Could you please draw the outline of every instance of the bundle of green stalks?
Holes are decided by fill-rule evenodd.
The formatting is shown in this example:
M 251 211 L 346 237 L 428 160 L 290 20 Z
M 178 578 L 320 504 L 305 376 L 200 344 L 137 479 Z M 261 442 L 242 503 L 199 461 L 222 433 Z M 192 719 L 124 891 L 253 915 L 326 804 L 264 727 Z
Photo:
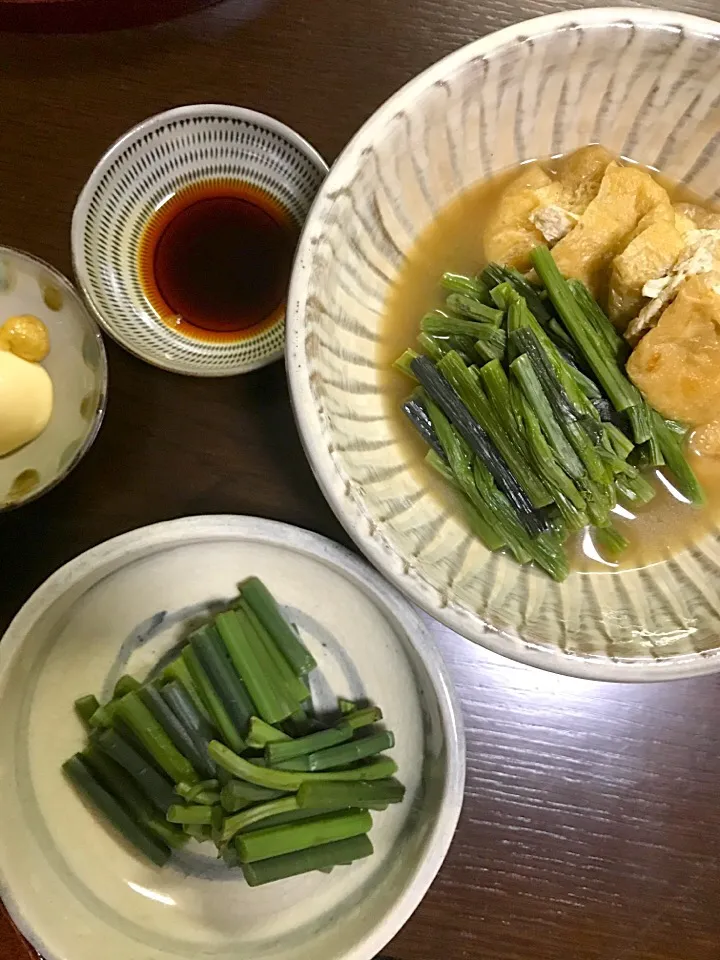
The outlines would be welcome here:
M 572 535 L 590 525 L 595 542 L 614 560 L 629 544 L 611 521 L 618 502 L 634 507 L 650 502 L 656 490 L 642 473 L 645 468 L 663 468 L 679 492 L 694 506 L 704 503 L 703 492 L 683 452 L 685 429 L 652 410 L 624 372 L 628 348 L 584 284 L 562 277 L 547 247 L 535 248 L 532 257 L 539 283 L 533 284 L 519 272 L 491 263 L 477 278 L 446 273 L 441 283 L 448 292 L 444 308 L 423 316 L 417 350 L 407 349 L 394 365 L 418 384 L 402 409 L 429 446 L 427 460 L 457 491 L 470 528 L 489 550 L 508 550 L 519 563 L 534 563 L 559 582 L 570 572 L 565 544 Z
M 76 700 L 75 709 L 88 731 L 87 747 L 62 765 L 67 777 L 104 818 L 139 854 L 161 867 L 190 840 L 213 842 L 228 866 L 240 868 L 252 887 L 315 870 L 325 871 L 369 856 L 374 851 L 369 837 L 372 813 L 402 801 L 405 788 L 394 778 L 396 763 L 383 753 L 394 746 L 393 733 L 381 727 L 381 709 L 340 699 L 334 721 L 325 723 L 314 713 L 307 678 L 317 664 L 262 582 L 253 576 L 240 585 L 240 596 L 229 608 L 190 635 L 177 658 L 153 680 L 142 684 L 129 675 L 117 681 L 112 699 L 102 706 L 93 694 Z

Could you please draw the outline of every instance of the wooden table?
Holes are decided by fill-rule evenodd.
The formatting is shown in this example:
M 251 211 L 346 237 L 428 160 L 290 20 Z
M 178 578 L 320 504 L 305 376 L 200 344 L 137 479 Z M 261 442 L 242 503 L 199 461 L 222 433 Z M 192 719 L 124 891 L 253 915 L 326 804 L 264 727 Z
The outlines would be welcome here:
M 503 661 L 436 625 L 435 629 L 463 700 L 469 747 L 466 805 L 450 855 L 421 907 L 383 955 L 399 960 L 714 960 L 720 956 L 720 743 L 716 678 L 654 686 L 616 686 L 556 677 Z M 0 37 L 0 242 L 32 251 L 70 274 L 69 228 L 74 199 L 103 149 L 132 124 L 169 106 L 196 101 L 240 103 L 273 114 L 299 130 L 331 161 L 363 120 L 396 88 L 438 58 L 477 36 L 526 17 L 580 4 L 540 0 L 232 0 L 228 5 L 160 28 L 83 38 Z M 312 478 L 293 423 L 282 364 L 243 378 L 209 381 L 179 377 L 153 369 L 108 342 L 111 387 L 107 418 L 94 448 L 70 478 L 38 503 L 0 518 L 0 629 L 37 585 L 62 563 L 107 538 L 154 521 L 201 513 L 253 514 L 295 523 L 349 544 Z M 0 958 L 7 960 L 31 956 L 0 914 Z M 710 16 L 717 0 L 666 0 L 656 5 Z

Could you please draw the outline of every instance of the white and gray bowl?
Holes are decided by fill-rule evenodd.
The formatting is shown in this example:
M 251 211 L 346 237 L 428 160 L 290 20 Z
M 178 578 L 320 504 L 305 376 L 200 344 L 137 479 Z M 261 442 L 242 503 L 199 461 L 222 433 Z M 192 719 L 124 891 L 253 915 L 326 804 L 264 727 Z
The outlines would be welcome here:
M 387 408 L 379 357 L 385 301 L 414 242 L 439 211 L 470 186 L 522 161 L 564 153 L 594 141 L 659 170 L 706 198 L 720 200 L 720 110 L 716 93 L 720 58 L 720 23 L 661 10 L 608 8 L 561 13 L 522 23 L 478 40 L 429 68 L 387 101 L 362 128 L 336 162 L 315 203 L 298 252 L 289 301 L 287 361 L 294 405 L 306 450 L 328 501 L 362 550 L 387 577 L 422 607 L 462 634 L 502 654 L 554 671 L 607 680 L 656 680 L 704 673 L 720 669 L 720 540 L 716 533 L 660 564 L 619 573 L 573 573 L 562 586 L 504 556 L 487 552 L 423 485 L 423 478 L 407 467 L 396 421 Z

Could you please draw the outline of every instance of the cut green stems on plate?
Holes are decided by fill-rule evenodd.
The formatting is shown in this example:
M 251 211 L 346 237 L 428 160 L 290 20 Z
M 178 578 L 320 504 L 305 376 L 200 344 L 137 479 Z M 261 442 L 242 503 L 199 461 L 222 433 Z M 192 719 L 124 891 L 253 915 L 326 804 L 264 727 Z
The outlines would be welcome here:
M 301 677 L 311 672 L 317 665 L 316 661 L 300 640 L 296 633 L 281 613 L 273 596 L 261 581 L 255 577 L 250 577 L 240 584 L 241 595 L 245 599 L 270 635 L 296 674 Z
M 397 771 L 397 765 L 390 757 L 380 757 L 368 764 L 349 770 L 318 773 L 292 772 L 258 766 L 236 755 L 223 744 L 213 740 L 209 747 L 210 754 L 217 764 L 225 769 L 235 777 L 257 785 L 286 792 L 296 792 L 302 783 L 311 780 L 334 780 L 343 781 L 384 779 L 393 776 Z
M 366 833 L 346 840 L 342 840 L 264 860 L 242 864 L 243 873 L 249 886 L 254 887 L 314 871 L 324 871 L 333 867 L 351 863 L 372 855 L 373 851 L 372 843 Z
M 279 741 L 268 743 L 265 748 L 265 757 L 269 765 L 275 765 L 296 758 L 306 756 L 320 750 L 341 744 L 353 738 L 354 728 L 346 721 L 335 727 L 293 740 Z
M 142 828 L 123 808 L 108 791 L 104 789 L 92 774 L 80 755 L 76 754 L 62 766 L 66 775 L 97 810 L 110 822 L 126 841 L 145 857 L 158 866 L 164 866 L 170 857 L 171 852 L 169 846 Z
M 346 839 L 367 833 L 373 825 L 371 815 L 366 811 L 350 810 L 295 824 L 287 824 L 238 835 L 235 842 L 241 863 L 251 863 Z

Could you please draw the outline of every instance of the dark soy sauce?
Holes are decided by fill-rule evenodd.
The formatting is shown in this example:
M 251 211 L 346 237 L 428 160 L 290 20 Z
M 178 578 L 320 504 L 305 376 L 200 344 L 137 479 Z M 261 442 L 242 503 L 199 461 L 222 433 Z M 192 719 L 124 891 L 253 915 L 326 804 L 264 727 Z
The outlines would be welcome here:
M 284 307 L 294 252 L 298 237 L 298 227 L 287 210 L 262 191 L 247 184 L 219 181 L 196 184 L 178 193 L 160 207 L 146 229 L 140 244 L 140 273 L 144 292 L 159 315 L 170 326 L 196 338 L 207 340 L 239 339 L 243 331 L 257 333 L 257 326 L 266 326 L 275 321 Z

